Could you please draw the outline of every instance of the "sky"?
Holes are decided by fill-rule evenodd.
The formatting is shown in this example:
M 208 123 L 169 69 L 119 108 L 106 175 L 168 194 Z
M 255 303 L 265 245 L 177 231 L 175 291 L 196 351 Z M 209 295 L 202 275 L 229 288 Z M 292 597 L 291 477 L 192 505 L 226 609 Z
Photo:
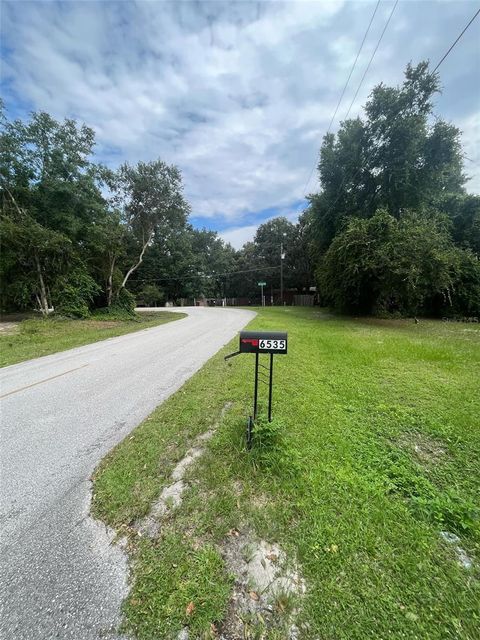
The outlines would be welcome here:
M 133 162 L 157 158 L 178 165 L 183 175 L 186 195 L 192 207 L 191 223 L 217 231 L 237 248 L 252 238 L 259 224 L 280 214 L 294 222 L 306 204 L 305 195 L 319 189 L 315 167 L 320 147 L 377 1 L 213 2 L 185 1 L 42 1 L 0 0 L 1 60 L 0 74 L 1 92 L 10 117 L 26 117 L 30 111 L 44 110 L 59 120 L 70 116 L 91 126 L 96 132 L 96 159 L 114 168 L 124 161 Z M 474 0 L 400 0 L 349 115 L 359 115 L 372 88 L 381 81 L 392 86 L 401 82 L 406 63 L 429 59 L 435 66 L 480 5 Z M 466 172 L 471 178 L 466 189 L 480 194 L 480 16 L 439 68 L 443 91 L 436 98 L 435 113 L 462 129 Z M 334 133 L 346 113 L 395 1 L 381 1 L 332 128 Z

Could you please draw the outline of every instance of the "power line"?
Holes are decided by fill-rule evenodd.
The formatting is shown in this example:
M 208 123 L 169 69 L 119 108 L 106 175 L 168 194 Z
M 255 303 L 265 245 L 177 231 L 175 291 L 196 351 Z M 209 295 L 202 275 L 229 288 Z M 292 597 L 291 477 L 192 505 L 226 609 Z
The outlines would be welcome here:
M 336 115 L 343 98 L 348 85 L 362 49 L 370 29 L 378 8 L 380 4 L 380 0 L 378 0 L 365 33 L 359 49 L 356 56 L 355 60 L 351 68 L 349 75 L 345 84 L 333 115 L 328 128 L 327 135 L 330 131 Z
M 344 118 L 346 120 L 356 99 L 364 80 L 374 58 L 378 49 L 395 10 L 397 6 L 399 0 L 396 0 L 394 5 L 386 22 L 382 32 L 375 48 L 364 72 L 351 103 L 346 114 Z
M 354 103 L 369 69 L 379 47 L 390 22 L 399 0 L 396 0 L 385 24 L 379 39 L 372 54 L 363 74 L 354 96 L 346 114 L 344 118 L 346 120 Z M 338 195 L 333 205 L 329 209 L 331 211 L 339 199 L 341 195 L 341 191 L 344 185 L 345 181 L 345 175 L 340 186 Z M 357 173 L 361 170 L 358 168 Z
M 450 53 L 476 18 L 480 14 L 480 9 L 478 9 L 471 19 L 453 43 L 440 60 L 433 71 L 435 73 L 440 66 Z
M 369 32 L 381 0 L 377 0 L 377 3 L 374 10 L 367 28 L 365 32 L 360 46 L 353 64 L 350 70 L 348 77 L 344 86 L 340 97 L 338 101 L 334 112 L 327 130 L 327 136 L 330 131 L 335 118 L 354 70 L 356 66 L 359 57 Z M 309 184 L 312 178 L 314 171 L 316 167 L 316 161 L 313 166 L 303 192 L 305 196 Z
M 140 278 L 136 279 L 132 278 L 131 280 L 136 283 L 157 282 L 186 281 L 195 277 L 212 278 L 223 277 L 245 273 L 261 271 L 267 271 L 280 269 L 280 266 L 275 266 L 271 267 L 259 267 L 251 269 L 234 271 L 221 273 L 213 273 L 209 274 L 201 273 L 188 273 L 181 276 L 165 278 Z

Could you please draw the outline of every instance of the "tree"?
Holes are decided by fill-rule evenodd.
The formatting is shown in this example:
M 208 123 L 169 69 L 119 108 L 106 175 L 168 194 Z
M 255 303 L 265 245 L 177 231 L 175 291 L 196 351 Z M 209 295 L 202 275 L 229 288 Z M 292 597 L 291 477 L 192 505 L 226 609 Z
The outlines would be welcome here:
M 480 255 L 480 196 L 476 195 L 460 193 L 453 193 L 445 195 L 439 204 L 440 210 L 446 213 L 452 224 L 452 237 L 455 243 L 462 247 L 471 249 L 475 254 Z
M 185 224 L 189 210 L 189 206 L 184 198 L 180 171 L 173 165 L 168 165 L 160 160 L 148 162 L 140 162 L 134 167 L 124 163 L 118 171 L 114 185 L 113 203 L 122 211 L 123 221 L 131 239 L 131 261 L 123 277 L 119 291 L 125 287 L 130 277 L 142 263 L 146 250 L 151 244 L 156 233 L 162 232 L 167 233 L 169 225 Z
M 94 141 L 93 131 L 84 125 L 80 126 L 68 119 L 61 124 L 45 113 L 37 113 L 26 124 L 19 120 L 9 122 L 2 113 L 0 140 L 0 180 L 2 251 L 1 263 L 2 279 L 2 306 L 28 306 L 35 302 L 42 313 L 47 314 L 58 301 L 65 310 L 61 293 L 62 282 L 69 292 L 68 298 L 72 301 L 72 287 L 77 289 L 82 300 L 77 300 L 74 307 L 84 312 L 97 288 L 89 271 L 89 233 L 105 214 L 105 203 L 100 191 L 98 170 L 89 160 Z
M 2 289 L 3 297 L 14 301 L 19 308 L 26 308 L 31 304 L 32 298 L 37 302 L 38 308 L 43 315 L 48 315 L 53 307 L 51 291 L 57 277 L 65 272 L 68 257 L 71 250 L 71 245 L 69 239 L 60 233 L 45 228 L 34 220 L 19 208 L 17 216 L 2 216 L 0 224 L 0 233 L 2 241 Z
M 144 301 L 147 306 L 156 306 L 160 304 L 165 298 L 164 293 L 156 285 L 152 284 L 147 284 L 139 291 L 139 297 Z
M 437 118 L 431 125 L 434 94 L 439 91 L 438 74 L 429 72 L 427 63 L 423 62 L 415 67 L 408 65 L 405 74 L 405 82 L 399 87 L 388 87 L 382 84 L 375 87 L 365 107 L 365 119 L 348 120 L 342 123 L 337 135 L 329 134 L 323 140 L 318 168 L 320 177 L 321 192 L 310 197 L 313 227 L 318 251 L 324 253 L 336 234 L 350 217 L 371 217 L 378 208 L 384 207 L 397 218 L 407 209 L 417 209 L 427 206 L 436 207 L 448 193 L 464 193 L 463 186 L 466 178 L 463 173 L 459 129 Z
M 190 225 L 169 226 L 168 233 L 155 234 L 149 249 L 131 284 L 134 291 L 141 290 L 145 284 L 154 284 L 160 286 L 168 300 L 177 300 L 181 298 L 208 297 L 221 297 L 227 294 L 228 283 L 225 274 L 232 271 L 234 267 L 235 252 L 231 246 L 224 243 L 216 232 L 203 229 L 195 229 Z

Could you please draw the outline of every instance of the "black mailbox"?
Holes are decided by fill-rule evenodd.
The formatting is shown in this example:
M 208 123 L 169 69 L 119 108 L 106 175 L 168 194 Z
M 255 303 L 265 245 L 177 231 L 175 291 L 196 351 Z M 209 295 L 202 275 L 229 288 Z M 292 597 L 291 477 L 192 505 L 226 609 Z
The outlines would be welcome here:
M 246 353 L 287 354 L 287 332 L 250 331 L 240 331 L 240 342 L 239 349 L 240 353 Z
M 268 398 L 268 421 L 272 420 L 273 367 L 274 354 L 287 354 L 287 343 L 288 339 L 287 332 L 269 331 L 240 331 L 239 351 L 230 354 L 225 356 L 226 361 L 242 353 L 255 353 L 254 386 L 254 394 L 253 415 L 248 416 L 246 433 L 247 445 L 250 448 L 252 444 L 252 435 L 254 423 L 257 416 L 258 401 L 258 384 L 259 380 L 268 384 L 269 389 Z M 259 363 L 261 354 L 270 354 L 270 359 L 269 374 L 268 383 L 266 382 L 264 374 L 259 370 L 259 366 L 268 370 L 264 365 Z

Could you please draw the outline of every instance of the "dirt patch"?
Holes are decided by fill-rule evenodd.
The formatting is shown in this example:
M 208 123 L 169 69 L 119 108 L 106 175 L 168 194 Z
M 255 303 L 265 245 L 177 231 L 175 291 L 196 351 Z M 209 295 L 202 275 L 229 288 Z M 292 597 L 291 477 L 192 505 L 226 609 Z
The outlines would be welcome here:
M 396 443 L 402 448 L 409 450 L 417 459 L 420 463 L 427 465 L 434 465 L 440 463 L 447 453 L 445 446 L 437 440 L 424 434 L 416 432 L 402 434 Z
M 19 323 L 17 322 L 11 322 L 1 321 L 0 324 L 0 335 L 10 335 L 15 333 L 18 331 Z
M 235 579 L 226 619 L 215 626 L 215 636 L 222 640 L 244 640 L 262 638 L 269 629 L 281 632 L 281 637 L 290 640 L 297 640 L 300 631 L 295 622 L 299 611 L 300 601 L 307 589 L 295 562 L 288 558 L 279 546 L 256 538 L 253 534 L 232 529 L 219 548 L 228 571 Z M 185 478 L 188 469 L 203 455 L 206 443 L 211 439 L 231 403 L 226 403 L 216 424 L 209 430 L 198 436 L 191 447 L 170 474 L 170 482 L 163 490 L 147 516 L 136 523 L 133 529 L 138 535 L 156 538 L 168 513 L 180 505 L 188 484 Z M 189 631 L 186 626 L 177 636 L 177 640 L 189 640 Z M 262 495 L 257 504 L 262 505 L 267 501 Z M 240 483 L 237 489 L 243 488 Z
M 158 499 L 152 506 L 148 515 L 136 523 L 135 528 L 139 535 L 144 535 L 154 539 L 157 536 L 160 530 L 162 518 L 171 510 L 177 508 L 181 503 L 183 498 L 183 494 L 188 485 L 184 481 L 184 477 L 187 471 L 204 452 L 204 446 L 213 436 L 227 410 L 231 407 L 232 403 L 228 402 L 223 408 L 218 421 L 213 428 L 198 436 L 194 442 L 194 446 L 189 449 L 185 455 L 177 464 L 173 470 L 170 477 L 171 483 L 163 489 Z
M 236 577 L 227 616 L 220 629 L 220 637 L 227 640 L 262 637 L 268 629 L 280 631 L 283 637 L 293 640 L 298 637 L 299 631 L 295 623 L 300 601 L 306 590 L 305 583 L 295 562 L 289 561 L 285 553 L 278 545 L 257 539 L 249 532 L 241 533 L 233 529 L 229 534 L 221 551 L 228 570 Z
M 473 568 L 473 561 L 464 549 L 460 545 L 460 538 L 456 535 L 450 532 L 446 531 L 441 531 L 440 534 L 444 541 L 448 543 L 452 548 L 456 556 L 458 564 L 463 568 L 468 570 Z

